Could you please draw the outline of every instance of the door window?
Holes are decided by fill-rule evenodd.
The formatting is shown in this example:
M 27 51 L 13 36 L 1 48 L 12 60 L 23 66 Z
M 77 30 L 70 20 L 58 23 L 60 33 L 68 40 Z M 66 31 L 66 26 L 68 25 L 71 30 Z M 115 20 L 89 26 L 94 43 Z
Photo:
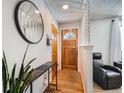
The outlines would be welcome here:
M 76 37 L 76 35 L 72 32 L 68 32 L 64 35 L 64 39 L 75 39 Z

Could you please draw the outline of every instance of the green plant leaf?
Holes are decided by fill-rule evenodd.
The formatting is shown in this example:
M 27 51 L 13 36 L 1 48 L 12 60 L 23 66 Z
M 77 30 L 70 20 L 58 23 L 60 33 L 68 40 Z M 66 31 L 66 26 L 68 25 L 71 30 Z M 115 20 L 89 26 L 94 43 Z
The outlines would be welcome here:
M 27 52 L 30 44 L 28 44 L 28 45 L 25 52 L 23 57 L 22 64 L 24 63 Z
M 13 93 L 19 93 L 22 83 L 22 79 L 18 79 L 14 88 Z
M 28 74 L 25 79 L 24 78 L 23 84 L 21 88 L 20 93 L 22 93 L 26 87 L 30 82 L 32 75 L 32 74 L 34 70 L 33 68 Z
M 8 81 L 6 68 L 4 60 L 2 58 L 2 74 L 3 86 L 3 92 L 6 93 L 7 91 L 7 83 Z
M 5 62 L 5 64 L 7 64 L 6 61 L 7 63 L 6 58 L 4 51 L 3 52 L 3 58 Z
M 28 72 L 28 70 L 29 70 L 31 66 L 28 66 L 25 70 L 24 72 L 26 72 L 24 73 Z
M 16 64 L 15 64 L 12 71 L 12 77 L 11 75 L 12 81 L 13 87 L 15 84 L 15 74 Z
M 18 78 L 21 79 L 23 78 L 24 72 L 24 65 L 22 63 L 20 70 Z
M 9 81 L 9 93 L 13 93 L 12 92 L 14 88 L 12 85 L 12 78 L 10 78 Z
M 17 78 L 17 80 L 14 88 L 13 93 L 18 93 L 20 90 L 22 83 L 22 82 L 24 75 L 24 67 L 23 63 L 22 63 L 19 74 Z
M 31 63 L 37 59 L 38 58 L 35 58 L 30 61 L 29 62 L 25 67 L 24 69 L 26 69 Z
M 3 88 L 3 92 L 6 93 L 7 93 L 7 88 L 9 77 L 8 68 L 6 58 L 4 51 L 3 52 L 2 65 L 2 74 Z
M 9 83 L 10 87 L 10 93 L 12 93 L 14 89 L 15 85 L 15 74 L 16 64 L 14 64 L 14 65 L 10 79 L 10 83 L 9 81 L 10 85 Z

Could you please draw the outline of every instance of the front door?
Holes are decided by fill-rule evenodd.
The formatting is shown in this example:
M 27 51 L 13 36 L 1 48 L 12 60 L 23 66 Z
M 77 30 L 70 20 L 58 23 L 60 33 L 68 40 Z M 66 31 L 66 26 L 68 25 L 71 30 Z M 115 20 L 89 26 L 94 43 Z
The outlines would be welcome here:
M 62 31 L 62 68 L 64 68 L 77 69 L 78 55 L 78 29 L 65 29 L 63 30 Z

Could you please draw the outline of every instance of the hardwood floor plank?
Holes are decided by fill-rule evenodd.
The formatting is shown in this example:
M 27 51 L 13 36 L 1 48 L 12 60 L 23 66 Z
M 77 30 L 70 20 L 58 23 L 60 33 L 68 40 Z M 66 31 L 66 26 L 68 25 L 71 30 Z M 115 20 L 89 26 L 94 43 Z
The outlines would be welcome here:
M 68 69 L 64 69 L 58 72 L 58 88 L 60 88 L 56 91 L 51 92 L 53 93 L 84 93 L 83 90 L 83 89 L 80 73 L 76 70 Z M 55 80 L 52 81 L 55 82 Z

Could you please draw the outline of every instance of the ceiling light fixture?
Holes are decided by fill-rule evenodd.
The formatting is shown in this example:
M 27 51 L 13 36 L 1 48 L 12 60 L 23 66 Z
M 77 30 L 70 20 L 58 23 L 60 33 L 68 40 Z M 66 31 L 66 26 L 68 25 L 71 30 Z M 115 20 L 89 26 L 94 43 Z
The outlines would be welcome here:
M 39 11 L 37 10 L 35 10 L 35 13 L 39 14 Z
M 69 8 L 69 6 L 68 5 L 64 5 L 61 7 L 65 10 Z

